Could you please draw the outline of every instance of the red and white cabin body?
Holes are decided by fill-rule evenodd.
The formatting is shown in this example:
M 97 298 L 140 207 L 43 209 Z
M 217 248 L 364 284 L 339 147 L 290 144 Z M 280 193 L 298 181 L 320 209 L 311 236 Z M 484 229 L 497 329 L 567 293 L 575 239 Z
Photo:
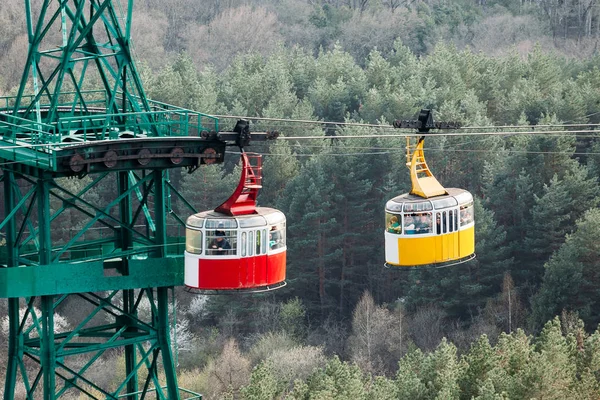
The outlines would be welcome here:
M 261 291 L 274 289 L 285 285 L 286 269 L 286 220 L 283 213 L 272 208 L 256 207 L 253 214 L 231 216 L 211 210 L 192 215 L 186 221 L 185 284 L 189 289 L 201 291 Z

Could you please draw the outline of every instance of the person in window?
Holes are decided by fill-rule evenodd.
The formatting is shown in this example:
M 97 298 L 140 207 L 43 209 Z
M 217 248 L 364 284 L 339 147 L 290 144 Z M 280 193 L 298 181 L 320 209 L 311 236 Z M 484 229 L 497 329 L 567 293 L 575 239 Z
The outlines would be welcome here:
M 417 220 L 415 224 L 415 231 L 418 233 L 428 233 L 430 230 L 430 225 L 429 216 L 426 214 L 419 214 L 421 215 L 417 216 Z
M 409 215 L 405 217 L 405 227 L 404 225 L 405 233 L 408 234 L 414 234 L 415 232 L 415 223 L 413 217 L 410 215 Z
M 401 232 L 401 228 L 400 224 L 398 220 L 398 217 L 394 215 L 390 218 L 388 226 L 388 232 L 396 233 L 400 233 Z
M 276 226 L 272 226 L 269 233 L 269 244 L 271 249 L 274 249 L 279 247 L 279 243 L 281 242 L 281 234 L 277 229 L 276 231 Z
M 225 232 L 221 230 L 217 230 L 215 233 L 215 238 L 211 242 L 209 246 L 213 254 L 220 255 L 226 255 L 231 248 L 230 242 L 225 238 Z

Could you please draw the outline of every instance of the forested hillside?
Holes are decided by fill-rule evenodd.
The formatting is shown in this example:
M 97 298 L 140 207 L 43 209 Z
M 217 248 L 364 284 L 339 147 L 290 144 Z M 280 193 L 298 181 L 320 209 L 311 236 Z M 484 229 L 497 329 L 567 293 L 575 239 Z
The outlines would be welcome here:
M 177 293 L 180 385 L 204 392 L 208 398 L 449 399 L 596 398 L 600 397 L 600 246 L 600 143 L 595 125 L 575 134 L 568 124 L 600 124 L 600 3 L 595 0 L 540 1 L 266 0 L 244 1 L 138 0 L 134 12 L 134 41 L 147 94 L 150 98 L 210 114 L 333 122 L 328 125 L 256 121 L 253 130 L 280 130 L 282 137 L 318 136 L 310 140 L 278 140 L 268 145 L 253 145 L 248 150 L 264 154 L 264 185 L 258 202 L 284 211 L 288 225 L 288 286 L 273 293 L 249 296 L 194 296 L 182 291 Z M 367 137 L 395 131 L 350 123 L 388 124 L 395 119 L 413 119 L 421 108 L 433 108 L 437 120 L 461 121 L 464 126 L 490 127 L 506 135 L 428 137 L 425 153 L 433 173 L 444 186 L 468 189 L 476 199 L 476 260 L 447 269 L 400 271 L 383 268 L 384 205 L 387 200 L 410 189 L 403 138 Z M 224 165 L 203 167 L 191 174 L 173 169 L 171 180 L 199 210 L 212 209 L 229 196 L 239 180 L 236 154 L 229 154 Z M 27 44 L 22 0 L 0 1 L 0 95 L 12 94 L 21 76 Z M 124 371 L 123 357 L 116 353 L 107 362 L 107 370 Z M 56 233 L 56 239 L 67 239 L 80 223 L 74 215 L 70 227 Z M 5 358 L 6 324 L 0 332 L 0 359 Z M 513 135 L 508 132 L 531 131 L 530 124 L 546 134 Z M 75 191 L 88 183 L 86 178 L 67 182 Z M 66 304 L 61 311 L 67 325 L 72 310 Z M 358 136 L 350 139 L 333 139 L 327 135 Z M 225 130 L 236 120 L 223 118 Z

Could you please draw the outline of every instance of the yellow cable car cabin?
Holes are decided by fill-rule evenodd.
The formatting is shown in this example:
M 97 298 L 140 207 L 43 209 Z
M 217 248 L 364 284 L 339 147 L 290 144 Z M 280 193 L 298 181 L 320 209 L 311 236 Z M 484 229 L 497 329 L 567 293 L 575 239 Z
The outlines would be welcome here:
M 475 226 L 472 194 L 465 190 L 453 188 L 445 189 L 431 173 L 425 161 L 423 150 L 424 136 L 417 140 L 416 146 L 411 145 L 411 138 L 407 137 L 407 165 L 410 170 L 412 186 L 411 192 L 396 197 L 388 201 L 385 208 L 385 258 L 387 267 L 445 267 L 470 260 L 475 257 Z
M 398 267 L 429 266 L 442 267 L 466 261 L 474 257 L 474 223 L 473 200 L 472 195 L 467 191 L 461 189 L 449 188 L 446 194 L 427 199 L 411 194 L 404 194 L 387 201 L 386 208 L 385 253 L 387 266 Z

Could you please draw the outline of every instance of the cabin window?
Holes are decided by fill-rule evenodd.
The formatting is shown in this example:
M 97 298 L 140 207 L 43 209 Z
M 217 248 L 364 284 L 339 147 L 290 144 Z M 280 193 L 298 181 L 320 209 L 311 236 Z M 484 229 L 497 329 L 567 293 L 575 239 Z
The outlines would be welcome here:
M 402 232 L 402 215 L 398 214 L 386 213 L 386 230 L 391 233 L 401 234 Z
M 214 230 L 206 230 L 206 255 L 236 255 L 237 235 L 237 230 L 227 230 L 221 224 Z
M 429 213 L 417 213 L 405 214 L 403 222 L 405 234 L 421 234 L 430 233 L 432 230 L 432 213 L 428 212 Z
M 452 212 L 454 216 L 454 230 L 457 231 L 458 231 L 458 210 L 454 209 Z
M 269 246 L 271 250 L 279 249 L 285 246 L 285 223 L 281 223 L 279 224 L 275 224 L 270 227 L 269 236 Z
M 241 255 L 242 257 L 246 256 L 247 237 L 247 233 L 245 232 L 243 232 L 241 236 Z
M 448 229 L 447 220 L 447 212 L 445 211 L 443 212 L 442 213 L 442 233 L 447 233 Z
M 198 230 L 188 229 L 186 231 L 186 252 L 194 254 L 202 254 L 202 232 Z
M 267 237 L 266 233 L 266 229 L 263 229 L 262 231 L 262 235 L 263 239 L 261 242 L 261 252 L 262 254 L 266 254 L 267 250 L 267 242 L 266 237 Z
M 254 255 L 254 233 L 255 232 L 251 231 L 249 232 L 248 233 L 248 255 L 250 256 Z
M 408 212 L 412 212 L 429 211 L 433 209 L 431 202 L 427 201 L 423 202 L 413 203 L 405 203 L 403 208 L 405 213 Z
M 256 253 L 258 256 L 261 252 L 261 241 L 262 237 L 261 232 L 262 231 L 258 230 L 256 232 Z
M 473 223 L 474 219 L 474 212 L 473 203 L 469 203 L 469 204 L 461 206 L 460 209 L 460 227 Z

